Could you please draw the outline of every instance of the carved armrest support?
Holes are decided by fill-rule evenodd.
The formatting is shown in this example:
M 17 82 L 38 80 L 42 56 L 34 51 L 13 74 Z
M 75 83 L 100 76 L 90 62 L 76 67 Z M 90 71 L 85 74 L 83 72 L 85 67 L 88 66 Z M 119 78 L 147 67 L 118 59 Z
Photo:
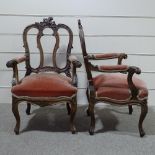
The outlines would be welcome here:
M 22 57 L 13 59 L 7 62 L 6 65 L 8 68 L 13 68 L 13 73 L 12 86 L 17 85 L 15 84 L 19 83 L 18 68 L 17 64 L 24 62 L 26 60 L 26 56 L 24 56 Z
M 134 73 L 138 74 L 142 73 L 141 72 L 140 68 L 134 66 L 130 66 L 128 70 L 128 75 L 127 79 L 129 88 L 131 92 L 132 97 L 130 98 L 134 99 L 137 99 L 137 96 L 139 92 L 138 88 L 137 88 L 133 82 L 132 78 L 134 74 Z
M 78 80 L 76 70 L 76 68 L 80 68 L 82 64 L 79 62 L 75 56 L 70 56 L 69 59 L 70 63 L 71 61 L 72 67 L 72 84 L 77 87 Z
M 123 59 L 127 59 L 127 54 L 123 53 L 107 53 L 103 54 L 99 54 L 93 55 L 88 55 L 87 58 L 91 60 L 102 60 L 113 59 L 118 58 L 118 64 L 120 65 L 121 64 Z

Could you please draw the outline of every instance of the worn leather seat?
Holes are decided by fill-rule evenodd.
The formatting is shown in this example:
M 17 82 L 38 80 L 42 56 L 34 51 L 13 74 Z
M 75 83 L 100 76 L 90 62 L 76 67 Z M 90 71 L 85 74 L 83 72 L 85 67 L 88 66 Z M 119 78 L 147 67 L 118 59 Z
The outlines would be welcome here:
M 105 74 L 99 75 L 93 78 L 94 85 L 96 90 L 96 93 L 97 97 L 102 97 L 109 98 L 117 100 L 125 100 L 130 99 L 131 95 L 131 92 L 129 88 L 127 80 L 127 76 L 126 74 L 116 73 L 112 73 L 107 75 Z M 139 79 L 135 76 L 133 76 L 133 81 L 135 85 L 139 90 L 138 98 L 141 99 L 147 98 L 148 94 L 148 90 L 146 86 L 145 82 L 140 79 Z
M 40 96 L 41 97 L 53 97 L 66 96 L 70 97 L 77 92 L 77 88 L 71 85 L 71 78 L 59 74 L 49 73 L 41 73 L 37 74 L 33 74 L 24 78 L 20 83 L 12 87 L 12 93 L 17 96 L 23 96 L 36 97 Z

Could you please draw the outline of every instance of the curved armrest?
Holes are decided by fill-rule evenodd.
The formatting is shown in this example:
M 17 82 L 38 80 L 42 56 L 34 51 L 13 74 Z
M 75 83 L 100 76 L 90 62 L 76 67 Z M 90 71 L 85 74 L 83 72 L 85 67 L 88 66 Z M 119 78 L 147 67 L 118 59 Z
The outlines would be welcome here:
M 6 65 L 8 68 L 13 67 L 13 66 L 23 62 L 26 60 L 26 56 L 21 56 L 23 57 L 15 58 L 7 62 Z
M 70 56 L 69 59 L 70 63 L 71 61 L 72 67 L 72 84 L 77 87 L 78 80 L 76 70 L 76 68 L 80 68 L 82 64 L 79 62 L 75 56 Z
M 93 60 L 102 60 L 113 59 L 118 58 L 118 64 L 121 64 L 123 59 L 127 59 L 127 54 L 123 53 L 106 53 L 104 54 L 100 54 L 92 55 L 88 55 L 88 59 Z
M 19 83 L 18 69 L 17 64 L 18 64 L 26 60 L 26 56 L 24 56 L 22 57 L 13 59 L 7 62 L 6 65 L 8 68 L 13 68 L 13 73 L 12 86 L 17 85 L 15 84 Z

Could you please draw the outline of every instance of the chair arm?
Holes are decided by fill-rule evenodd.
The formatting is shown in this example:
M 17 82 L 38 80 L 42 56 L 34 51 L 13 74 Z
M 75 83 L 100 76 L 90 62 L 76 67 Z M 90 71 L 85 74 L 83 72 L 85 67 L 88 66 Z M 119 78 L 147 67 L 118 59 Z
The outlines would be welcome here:
M 77 87 L 78 81 L 76 70 L 76 68 L 80 68 L 82 64 L 79 62 L 75 56 L 70 56 L 69 59 L 70 63 L 71 61 L 72 67 L 72 84 Z
M 125 72 L 126 74 L 127 70 L 128 72 L 129 66 L 125 65 L 107 65 L 99 66 L 97 65 L 95 66 L 91 64 L 90 65 L 91 70 L 95 71 L 104 72 L 110 73 L 119 72 Z
M 18 68 L 17 64 L 18 64 L 26 60 L 26 56 L 24 56 L 22 57 L 13 59 L 7 62 L 6 65 L 8 68 L 13 68 L 13 73 L 12 86 L 13 86 L 19 83 Z
M 108 66 L 94 66 L 91 64 L 90 63 L 91 70 L 110 73 L 115 73 L 119 72 L 124 73 L 128 73 L 127 78 L 128 85 L 131 92 L 131 99 L 137 99 L 137 96 L 139 92 L 139 90 L 135 85 L 133 82 L 133 79 L 132 78 L 135 73 L 138 74 L 142 73 L 141 72 L 140 68 L 133 66 L 122 65 Z
M 118 64 L 120 65 L 121 64 L 123 59 L 127 59 L 127 54 L 123 53 L 107 53 L 103 54 L 99 54 L 93 55 L 88 55 L 87 58 L 91 60 L 102 60 L 113 59 L 118 58 Z
M 8 61 L 6 65 L 8 68 L 13 67 L 13 66 L 18 64 L 21 63 L 26 60 L 26 56 L 22 56 L 22 57 L 11 59 L 13 60 Z

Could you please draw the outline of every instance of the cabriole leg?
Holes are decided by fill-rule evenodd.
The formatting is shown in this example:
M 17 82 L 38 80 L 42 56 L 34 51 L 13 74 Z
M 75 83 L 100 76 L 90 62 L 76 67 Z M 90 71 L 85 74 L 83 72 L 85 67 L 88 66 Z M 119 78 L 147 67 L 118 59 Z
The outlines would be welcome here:
M 88 94 L 88 89 L 87 87 L 86 93 L 87 99 L 90 104 L 89 92 Z M 89 115 L 90 117 L 89 107 L 86 111 L 88 117 Z
M 67 101 L 66 106 L 68 115 L 70 115 L 71 111 L 71 108 L 69 103 Z
M 140 137 L 142 137 L 146 134 L 145 133 L 143 129 L 143 126 L 142 125 L 148 111 L 148 108 L 147 101 L 146 101 L 142 103 L 141 106 L 141 113 L 139 121 L 139 126 L 138 124 L 139 128 Z
M 70 129 L 73 135 L 74 134 L 76 133 L 76 128 L 74 124 L 74 120 L 77 108 L 77 103 L 76 96 L 71 103 L 71 108 L 70 121 Z
M 15 134 L 18 135 L 19 134 L 20 122 L 20 118 L 18 108 L 18 103 L 19 105 L 17 98 L 16 98 L 12 96 L 12 111 L 16 120 L 16 124 L 14 130 Z

